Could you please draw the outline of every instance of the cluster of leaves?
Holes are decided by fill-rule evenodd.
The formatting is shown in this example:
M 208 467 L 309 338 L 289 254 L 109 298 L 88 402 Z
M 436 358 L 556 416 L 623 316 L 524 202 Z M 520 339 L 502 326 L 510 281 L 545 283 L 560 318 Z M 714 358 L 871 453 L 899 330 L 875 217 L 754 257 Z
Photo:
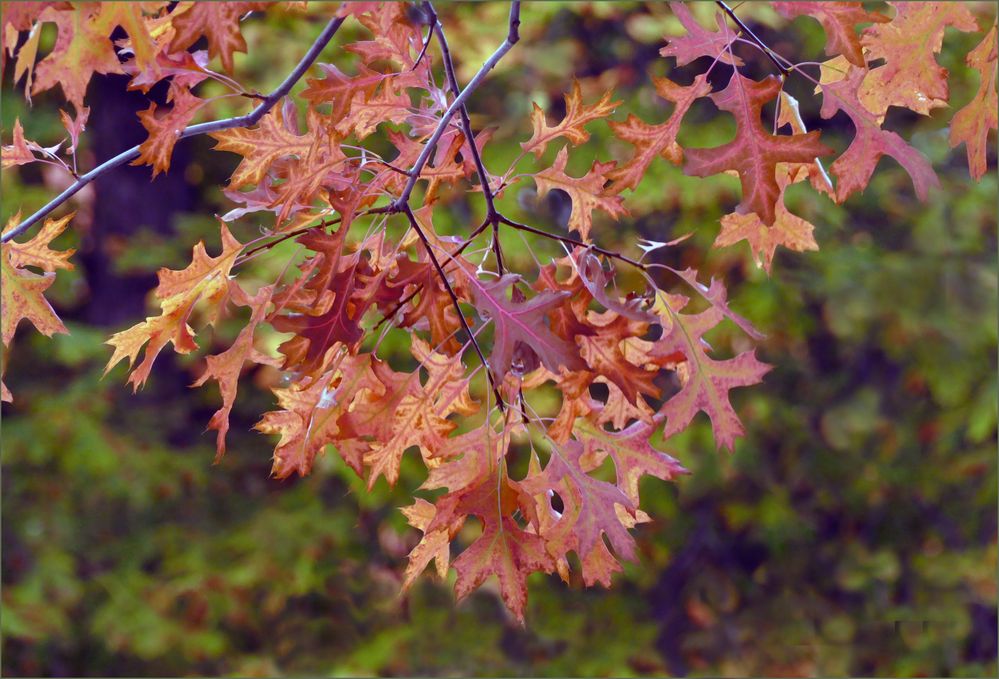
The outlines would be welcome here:
M 29 95 L 60 85 L 76 116 L 63 113 L 72 156 L 88 117 L 85 88 L 94 73 L 126 73 L 141 92 L 167 79 L 170 110 L 158 116 L 155 103 L 139 116 L 149 135 L 134 161 L 166 172 L 178 136 L 210 102 L 191 92 L 208 78 L 232 88 L 233 95 L 264 100 L 256 126 L 219 125 L 212 133 L 218 149 L 242 156 L 226 194 L 239 205 L 220 222 L 222 251 L 213 258 L 199 242 L 187 269 L 159 271 L 159 314 L 112 336 L 109 369 L 128 357 L 132 387 L 141 388 L 165 345 L 182 354 L 197 350 L 192 317 L 214 325 L 232 306 L 249 308 L 249 319 L 230 349 L 211 357 L 196 384 L 217 381 L 224 402 L 210 422 L 222 456 L 241 372 L 250 364 L 273 365 L 287 377 L 275 391 L 279 409 L 266 413 L 256 428 L 280 436 L 272 461 L 274 476 L 306 475 L 329 444 L 371 486 L 381 477 L 395 484 L 405 451 L 416 449 L 428 470 L 427 495 L 403 511 L 424 537 L 410 555 L 406 587 L 433 561 L 440 576 L 454 565 L 459 598 L 496 574 L 506 606 L 522 620 L 528 574 L 540 570 L 569 578 L 570 554 L 576 554 L 584 583 L 609 585 L 620 560 L 636 557 L 630 529 L 649 518 L 640 508 L 639 481 L 645 474 L 667 480 L 685 472 L 676 460 L 651 445 L 654 434 L 668 438 L 684 430 L 700 411 L 709 416 L 717 445 L 730 448 L 744 429 L 729 400 L 730 389 L 759 383 L 768 369 L 750 350 L 721 360 L 704 337 L 726 318 L 757 340 L 761 335 L 731 309 L 722 282 L 700 283 L 696 271 L 645 262 L 649 253 L 675 244 L 640 241 L 641 258 L 599 247 L 595 221 L 628 215 L 625 197 L 660 156 L 698 178 L 732 172 L 741 180 L 742 202 L 722 222 L 719 247 L 745 239 L 768 272 L 776 246 L 814 250 L 813 226 L 783 205 L 786 187 L 804 180 L 839 204 L 866 186 L 883 154 L 905 168 L 923 200 L 938 183 L 929 162 L 897 134 L 882 127 L 889 107 L 904 107 L 923 115 L 949 104 L 946 71 L 935 62 L 946 27 L 977 32 L 976 18 L 961 4 L 893 4 L 893 17 L 863 10 L 859 3 L 772 3 L 784 17 L 812 16 L 826 28 L 828 57 L 815 78 L 765 44 L 722 2 L 715 31 L 703 28 L 682 3 L 670 5 L 688 33 L 668 40 L 660 53 L 682 67 L 708 56 L 711 64 L 687 86 L 656 77 L 655 91 L 674 108 L 665 122 L 607 121 L 617 106 L 610 92 L 587 104 L 577 83 L 565 97 L 565 116 L 554 125 L 538 105 L 531 115 L 533 134 L 504 173 L 491 174 L 481 158 L 492 131 L 473 133 L 465 106 L 476 85 L 518 40 L 519 3 L 512 3 L 508 38 L 462 91 L 443 31 L 430 4 L 346 3 L 331 21 L 326 40 L 347 19 L 361 23 L 371 37 L 346 46 L 359 60 L 354 76 L 322 63 L 323 78 L 307 79 L 303 127 L 295 100 L 264 97 L 207 68 L 215 57 L 231 75 L 234 51 L 245 50 L 239 20 L 267 3 L 165 3 L 72 5 L 25 2 L 4 16 L 4 59 L 9 53 Z M 7 224 L 3 248 L 3 342 L 7 347 L 25 317 L 46 335 L 66 331 L 42 294 L 71 255 L 47 247 L 72 219 L 49 220 L 32 240 L 19 243 L 20 218 Z M 954 116 L 950 144 L 966 143 L 972 176 L 985 173 L 988 132 L 996 127 L 996 29 L 994 24 L 966 62 L 981 73 L 980 93 Z M 541 196 L 557 188 L 571 200 L 570 234 L 551 233 L 506 217 L 494 204 L 511 187 L 532 180 Z M 821 119 L 844 111 L 856 129 L 853 142 L 826 170 L 819 159 L 833 153 L 805 123 L 783 85 L 790 76 L 812 81 L 822 98 Z M 684 116 L 705 96 L 736 121 L 734 141 L 715 148 L 682 148 L 677 140 Z M 567 174 L 571 150 L 588 142 L 587 125 L 602 120 L 635 151 L 625 162 L 596 161 L 582 178 Z M 559 244 L 566 253 L 524 273 L 507 270 L 501 238 L 530 232 Z M 292 237 L 302 247 L 278 279 L 248 291 L 233 269 Z M 487 210 L 481 223 L 456 237 L 437 233 L 433 212 L 464 193 L 481 194 Z M 57 151 L 26 140 L 17 122 L 11 145 L 3 148 L 3 167 L 40 161 L 74 172 Z M 380 337 L 394 328 L 409 332 L 416 370 L 393 366 L 377 355 Z M 275 222 L 263 236 L 243 243 L 226 224 L 269 211 Z M 451 543 L 470 516 L 481 521 L 482 533 L 450 563 Z M 254 337 L 264 323 L 290 336 L 273 356 L 257 348 Z M 59 26 L 55 48 L 36 65 L 40 26 L 49 21 Z M 754 81 L 741 71 L 750 56 L 775 68 L 778 74 Z M 708 75 L 721 62 L 733 70 L 726 86 L 714 92 Z M 763 109 L 776 100 L 772 131 L 763 124 Z M 541 162 L 553 144 L 561 145 L 550 167 Z M 623 297 L 616 287 L 618 280 L 636 283 Z M 208 52 L 188 51 L 204 37 Z M 128 38 L 110 41 L 119 28 Z

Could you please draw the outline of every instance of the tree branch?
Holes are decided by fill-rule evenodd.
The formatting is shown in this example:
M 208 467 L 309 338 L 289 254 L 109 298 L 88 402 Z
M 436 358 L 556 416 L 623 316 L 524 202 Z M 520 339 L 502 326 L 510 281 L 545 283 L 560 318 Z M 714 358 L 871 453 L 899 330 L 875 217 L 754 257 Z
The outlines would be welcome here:
M 240 127 L 245 127 L 255 124 L 275 106 L 292 88 L 313 63 L 338 30 L 344 21 L 344 17 L 336 17 L 329 22 L 300 61 L 279 86 L 247 115 L 208 122 L 189 126 L 179 133 L 178 138 L 182 139 L 202 134 Z M 139 146 L 134 146 L 101 164 L 89 172 L 81 176 L 70 186 L 47 204 L 0 238 L 0 242 L 5 243 L 22 234 L 57 208 L 83 188 L 107 172 L 140 156 Z
M 488 73 L 513 46 L 519 39 L 517 28 L 519 24 L 520 0 L 512 0 L 510 14 L 510 28 L 508 36 L 500 46 L 488 59 L 446 110 L 432 136 L 426 143 L 421 153 L 410 170 L 410 178 L 399 197 L 391 204 L 389 212 L 404 212 L 408 204 L 408 201 L 422 170 L 454 115 L 464 106 L 465 102 L 484 79 Z M 474 146 L 474 139 L 468 141 Z
M 410 206 L 406 202 L 402 210 L 406 215 L 412 227 L 418 235 L 440 279 L 443 283 L 449 295 L 462 327 L 467 334 L 486 372 L 487 378 L 497 400 L 498 405 L 501 411 L 505 411 L 505 403 L 500 394 L 490 367 L 460 307 L 459 300 L 431 246 L 425 234 L 416 219 Z
M 498 230 L 500 219 L 494 204 L 494 196 L 489 180 L 489 176 L 475 142 L 474 136 L 467 110 L 467 106 L 463 104 L 458 111 L 463 132 L 469 144 L 470 152 L 476 168 L 487 206 L 487 213 L 483 224 L 491 224 L 493 228 L 493 235 L 492 246 L 499 273 L 504 274 L 504 267 L 502 251 L 498 235 Z M 451 92 L 456 97 L 461 93 L 455 73 L 449 46 L 443 31 L 443 27 L 439 20 L 431 2 L 427 0 L 425 6 L 430 15 L 431 23 L 441 49 L 445 72 Z

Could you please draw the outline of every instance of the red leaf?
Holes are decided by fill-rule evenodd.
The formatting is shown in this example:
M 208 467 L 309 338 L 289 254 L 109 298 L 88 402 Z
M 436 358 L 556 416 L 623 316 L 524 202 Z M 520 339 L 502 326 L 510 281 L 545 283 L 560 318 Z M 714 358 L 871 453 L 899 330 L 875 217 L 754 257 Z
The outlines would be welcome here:
M 806 163 L 833 151 L 818 141 L 819 132 L 776 136 L 766 131 L 761 121 L 762 106 L 777 96 L 781 89 L 780 81 L 772 75 L 760 82 L 747 79 L 737 72 L 732 75 L 726 90 L 710 95 L 717 107 L 732 114 L 738 123 L 735 140 L 722 146 L 708 149 L 687 149 L 684 172 L 689 175 L 705 177 L 731 170 L 738 172 L 742 185 L 743 198 L 736 211 L 741 214 L 755 212 L 765 224 L 772 225 L 776 217 L 776 204 L 781 193 L 776 178 L 776 164 L 783 162 Z

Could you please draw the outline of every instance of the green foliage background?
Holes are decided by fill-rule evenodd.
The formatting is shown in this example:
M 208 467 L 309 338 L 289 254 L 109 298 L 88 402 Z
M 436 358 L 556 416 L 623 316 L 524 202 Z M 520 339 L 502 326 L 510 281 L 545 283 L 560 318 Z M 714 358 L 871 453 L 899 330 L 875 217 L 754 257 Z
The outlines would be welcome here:
M 790 192 L 790 208 L 816 224 L 819 253 L 779 253 L 771 278 L 753 265 L 746 244 L 708 252 L 722 216 L 738 201 L 737 181 L 690 179 L 662 160 L 626 200 L 634 217 L 594 230 L 601 245 L 631 249 L 638 236 L 664 241 L 693 230 L 695 237 L 661 255 L 665 263 L 693 266 L 727 281 L 735 308 L 768 335 L 758 352 L 774 368 L 763 385 L 735 393 L 748 433 L 733 455 L 716 452 L 705 418 L 664 446 L 694 472 L 672 485 L 650 481 L 642 496 L 654 521 L 639 528 L 640 558 L 607 590 L 565 586 L 556 577 L 532 576 L 527 629 L 514 626 L 489 586 L 461 605 L 429 573 L 404 597 L 398 591 L 406 554 L 418 538 L 395 508 L 408 503 L 423 474 L 411 459 L 395 490 L 380 482 L 372 493 L 330 453 L 311 477 L 280 482 L 267 478 L 273 442 L 248 430 L 271 402 L 265 375 L 247 376 L 234 415 L 228 456 L 212 466 L 214 434 L 201 433 L 219 398 L 214 389 L 188 390 L 200 358 L 164 356 L 147 389 L 133 397 L 119 368 L 101 380 L 110 328 L 88 324 L 87 270 L 61 273 L 51 295 L 72 334 L 48 340 L 21 328 L 6 372 L 17 403 L 5 409 L 2 432 L 3 674 L 12 675 L 652 675 L 994 675 L 996 671 L 996 516 L 997 184 L 994 170 L 977 185 L 968 178 L 963 150 L 946 146 L 948 110 L 927 118 L 891 111 L 888 123 L 931 158 L 943 187 L 920 205 L 902 168 L 885 159 L 868 190 L 839 207 L 801 186 Z M 695 70 L 676 71 L 656 54 L 664 35 L 681 30 L 665 5 L 527 3 L 521 42 L 472 99 L 473 123 L 500 126 L 485 161 L 498 172 L 520 151 L 532 99 L 555 114 L 575 74 L 588 99 L 613 86 L 623 111 L 660 121 L 667 111 L 648 86 L 647 71 L 688 83 Z M 218 246 L 213 213 L 230 209 L 219 189 L 237 159 L 196 138 L 184 174 L 198 193 L 199 210 L 171 215 L 177 235 L 167 238 L 143 227 L 145 215 L 135 214 L 132 238 L 115 245 L 115 271 L 124 275 L 184 266 L 198 237 Z M 264 91 L 282 78 L 320 27 L 328 7 L 316 2 L 305 15 L 271 12 L 246 22 L 250 53 L 236 58 L 241 81 Z M 501 38 L 507 5 L 450 5 L 443 13 L 464 81 Z M 747 3 L 738 12 L 759 22 L 775 50 L 804 59 L 822 59 L 823 35 L 817 23 L 802 18 L 786 30 L 766 6 Z M 60 137 L 56 98 L 39 97 L 29 113 L 11 83 L 4 74 L 3 128 L 20 116 L 28 137 L 49 144 Z M 971 98 L 978 80 L 962 58 L 982 37 L 948 32 L 940 62 L 949 69 L 955 108 Z M 2 217 L 37 208 L 55 192 L 37 172 L 4 175 Z M 731 123 L 706 103 L 689 115 L 685 143 L 707 147 L 729 140 Z M 561 228 L 558 202 L 536 203 L 527 183 L 504 196 L 505 209 L 543 227 Z M 573 155 L 573 171 L 627 153 L 603 125 L 592 125 L 593 139 Z M 465 231 L 482 208 L 474 198 L 456 200 L 434 220 L 443 230 Z M 198 338 L 206 351 L 219 351 L 236 333 L 237 323 Z M 350 68 L 341 46 L 360 31 L 343 30 L 322 59 Z M 265 281 L 285 265 L 278 252 L 244 274 Z M 824 130 L 839 150 L 850 141 L 852 125 L 837 118 Z M 722 353 L 745 345 L 734 326 L 711 337 Z M 817 105 L 801 82 L 791 84 L 808 120 L 817 120 Z M 111 246 L 76 233 L 59 242 L 82 250 Z M 530 256 L 513 236 L 513 268 L 531 269 Z M 260 217 L 233 228 L 243 240 L 256 235 Z M 402 333 L 385 342 L 386 353 L 405 354 Z M 994 21 L 995 5 L 983 4 L 980 25 Z M 84 147 L 80 160 L 87 168 L 98 162 Z M 695 8 L 702 20 L 711 21 L 711 5 Z

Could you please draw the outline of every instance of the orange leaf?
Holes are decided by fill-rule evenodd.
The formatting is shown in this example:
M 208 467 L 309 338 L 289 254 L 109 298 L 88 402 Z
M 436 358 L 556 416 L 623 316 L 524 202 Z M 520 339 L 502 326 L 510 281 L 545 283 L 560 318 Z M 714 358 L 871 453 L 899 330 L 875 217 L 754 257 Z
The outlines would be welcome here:
M 548 143 L 561 136 L 566 137 L 574 146 L 586 142 L 589 138 L 589 133 L 584 129 L 587 123 L 604 118 L 611 114 L 620 101 L 611 101 L 611 92 L 606 92 L 597 103 L 589 106 L 583 104 L 580 84 L 574 80 L 572 92 L 565 96 L 566 114 L 562 121 L 553 127 L 548 125 L 544 111 L 536 104 L 532 104 L 531 120 L 533 128 L 533 135 L 528 141 L 520 144 L 523 150 L 534 153 L 538 159 L 545 152 Z
M 980 80 L 978 89 L 973 99 L 956 113 L 952 119 L 949 140 L 951 148 L 965 142 L 971 176 L 978 180 L 986 173 L 987 164 L 988 133 L 990 129 L 999 129 L 999 101 L 996 88 L 997 64 L 997 28 L 994 24 L 981 43 L 968 53 L 966 60 L 968 65 L 979 72 Z
M 112 336 L 106 343 L 114 347 L 114 352 L 105 369 L 105 374 L 126 356 L 131 366 L 143 346 L 148 342 L 141 364 L 132 371 L 128 381 L 137 391 L 147 380 L 156 357 L 167 343 L 172 343 L 177 353 L 188 353 L 197 348 L 188 320 L 196 304 L 200 302 L 206 303 L 210 323 L 215 323 L 228 297 L 230 288 L 229 272 L 237 256 L 243 249 L 242 244 L 233 237 L 224 223 L 220 222 L 222 251 L 216 258 L 208 256 L 202 241 L 194 247 L 192 262 L 186 269 L 178 271 L 161 268 L 158 273 L 160 282 L 155 293 L 160 302 L 161 313 Z
M 836 200 L 841 203 L 854 192 L 863 189 L 869 181 L 881 156 L 888 155 L 900 163 L 910 176 L 917 195 L 922 200 L 926 200 L 930 188 L 939 186 L 939 181 L 930 164 L 922 154 L 908 144 L 896 133 L 881 129 L 880 122 L 861 102 L 860 91 L 867 71 L 849 65 L 848 75 L 844 79 L 820 85 L 823 95 L 823 101 L 820 113 L 823 118 L 831 118 L 840 109 L 852 119 L 856 132 L 855 137 L 845 152 L 831 164 L 830 170 L 838 178 Z
M 890 21 L 887 17 L 876 12 L 867 12 L 861 2 L 797 2 L 772 2 L 774 9 L 785 18 L 792 19 L 799 16 L 811 16 L 820 22 L 824 29 L 827 37 L 826 54 L 830 56 L 842 55 L 851 63 L 863 69 L 866 65 L 860 41 L 853 26 L 859 23 L 882 23 Z
M 239 305 L 249 307 L 252 311 L 248 324 L 242 329 L 234 342 L 225 352 L 206 358 L 206 367 L 202 374 L 192 386 L 201 386 L 210 379 L 217 380 L 223 400 L 223 406 L 214 414 L 209 423 L 208 428 L 218 431 L 216 462 L 225 454 L 225 440 L 229 425 L 229 415 L 235 402 L 239 377 L 246 361 L 277 366 L 281 363 L 275 359 L 271 359 L 255 350 L 253 346 L 254 332 L 264 317 L 266 308 L 269 304 L 274 291 L 274 285 L 262 287 L 253 297 L 249 297 L 238 285 L 230 281 L 233 300 Z
M 592 224 L 592 210 L 600 209 L 614 217 L 619 217 L 629 214 L 619 196 L 609 195 L 610 191 L 604 188 L 614 163 L 602 163 L 595 160 L 588 174 L 578 178 L 569 176 L 565 173 L 568 149 L 564 147 L 559 150 L 553 166 L 534 175 L 539 197 L 542 197 L 552 189 L 561 189 L 568 194 L 572 202 L 572 212 L 567 229 L 578 231 L 583 241 L 588 240 Z
M 789 212 L 784 203 L 784 192 L 797 173 L 791 166 L 781 164 L 777 170 L 781 194 L 776 206 L 776 218 L 772 226 L 765 225 L 755 213 L 741 215 L 736 213 L 729 214 L 721 218 L 722 229 L 714 243 L 715 247 L 730 246 L 744 239 L 748 242 L 757 266 L 762 266 L 769 275 L 777 246 L 781 245 L 795 251 L 818 250 L 818 246 L 813 236 L 814 225 Z
M 607 176 L 614 182 L 609 191 L 616 193 L 628 188 L 636 188 L 654 158 L 661 156 L 678 165 L 682 162 L 683 152 L 676 139 L 683 118 L 695 100 L 708 94 L 711 90 L 705 74 L 697 76 L 692 84 L 686 87 L 680 86 L 665 78 L 652 78 L 659 96 L 675 104 L 673 112 L 667 122 L 657 125 L 648 124 L 631 114 L 625 122 L 611 122 L 610 125 L 617 137 L 635 146 L 635 153 L 626 164 L 609 172 Z
M 166 114 L 158 117 L 155 114 L 157 107 L 156 103 L 151 103 L 149 109 L 137 113 L 140 121 L 149 134 L 148 138 L 139 145 L 140 156 L 130 164 L 135 165 L 149 164 L 153 166 L 153 178 L 169 169 L 172 152 L 181 132 L 186 128 L 197 111 L 205 102 L 191 93 L 187 88 L 177 88 L 171 87 L 172 107 Z
M 172 25 L 176 32 L 170 45 L 170 51 L 178 51 L 185 50 L 204 36 L 207 40 L 210 57 L 221 57 L 224 70 L 231 73 L 234 65 L 233 58 L 234 52 L 246 52 L 246 43 L 240 31 L 240 19 L 250 11 L 263 11 L 269 3 L 263 2 L 241 2 L 220 1 L 216 2 L 195 2 L 184 12 L 172 17 Z
M 871 70 L 867 75 L 859 92 L 860 98 L 868 109 L 880 118 L 890 106 L 903 106 L 927 116 L 933 108 L 946 106 L 949 95 L 947 83 L 947 71 L 936 62 L 934 55 L 941 50 L 945 27 L 949 26 L 965 32 L 973 32 L 979 30 L 974 17 L 963 3 L 939 2 L 890 2 L 897 15 L 888 23 L 871 26 L 864 31 L 861 42 L 867 50 L 867 59 L 885 59 L 885 64 Z
M 721 12 L 716 13 L 717 32 L 705 29 L 695 20 L 686 4 L 681 2 L 670 2 L 670 7 L 688 33 L 684 37 L 668 37 L 668 44 L 660 50 L 660 55 L 666 57 L 676 57 L 677 66 L 683 66 L 701 57 L 709 57 L 730 65 L 742 66 L 743 62 L 740 58 L 731 54 L 728 48 L 738 36 L 727 24 Z

